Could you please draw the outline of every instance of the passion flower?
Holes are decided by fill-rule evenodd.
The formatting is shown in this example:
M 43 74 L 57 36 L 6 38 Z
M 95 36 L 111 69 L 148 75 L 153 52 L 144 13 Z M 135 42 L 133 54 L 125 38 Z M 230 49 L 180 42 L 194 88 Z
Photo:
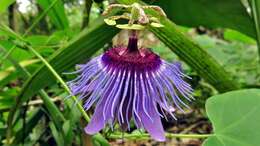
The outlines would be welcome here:
M 137 44 L 138 40 L 135 33 L 129 37 L 128 47 L 114 47 L 110 49 L 103 54 L 94 58 L 86 64 L 78 65 L 78 69 L 75 73 L 81 74 L 75 79 L 68 83 L 73 95 L 78 95 L 80 99 L 85 99 L 84 107 L 87 111 L 96 103 L 95 111 L 90 122 L 85 129 L 86 133 L 91 134 L 95 134 L 105 127 L 106 124 L 110 124 L 111 128 L 117 121 L 122 128 L 123 129 L 130 129 L 130 121 L 132 118 L 137 128 L 143 128 L 156 140 L 161 141 L 165 141 L 164 130 L 161 122 L 161 118 L 167 118 L 168 114 L 175 118 L 174 113 L 175 109 L 183 110 L 182 107 L 189 107 L 180 99 L 180 95 L 189 101 L 193 98 L 191 97 L 192 89 L 190 85 L 182 79 L 187 76 L 182 71 L 180 63 L 170 63 L 162 59 L 150 50 L 145 48 L 141 48 L 139 49 Z

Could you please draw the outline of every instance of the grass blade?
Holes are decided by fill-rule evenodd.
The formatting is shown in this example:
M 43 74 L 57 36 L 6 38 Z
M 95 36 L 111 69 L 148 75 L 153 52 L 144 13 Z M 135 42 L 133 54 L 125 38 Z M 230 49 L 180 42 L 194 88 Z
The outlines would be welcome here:
M 28 120 L 26 123 L 25 131 L 22 127 L 15 135 L 15 138 L 13 142 L 13 145 L 17 145 L 19 143 L 28 136 L 29 136 L 29 134 L 32 130 L 37 124 L 40 119 L 41 119 L 44 114 L 45 113 L 41 110 L 43 109 L 36 109 L 38 110 L 34 111 L 33 116 L 29 119 Z

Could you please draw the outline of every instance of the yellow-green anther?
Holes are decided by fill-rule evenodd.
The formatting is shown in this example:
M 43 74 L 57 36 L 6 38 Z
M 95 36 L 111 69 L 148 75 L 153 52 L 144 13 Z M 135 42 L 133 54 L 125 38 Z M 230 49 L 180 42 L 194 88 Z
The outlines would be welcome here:
M 108 25 L 112 26 L 116 25 L 116 21 L 112 19 L 104 19 L 104 22 Z
M 120 25 L 116 25 L 117 28 L 131 30 L 144 30 L 145 28 L 146 27 L 138 24 L 131 24 L 133 25 L 126 24 L 122 24 Z

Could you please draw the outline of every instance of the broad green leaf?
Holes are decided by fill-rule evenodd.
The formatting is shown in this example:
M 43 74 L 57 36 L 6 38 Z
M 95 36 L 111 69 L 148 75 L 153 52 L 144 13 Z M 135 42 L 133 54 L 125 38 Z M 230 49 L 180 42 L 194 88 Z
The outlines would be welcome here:
M 212 123 L 213 123 L 214 135 L 206 140 L 202 146 L 255 146 L 259 145 L 260 141 L 259 136 L 260 138 L 260 115 L 259 117 L 260 109 L 260 89 L 247 89 L 243 90 L 234 91 L 214 96 L 208 99 L 206 103 L 206 108 L 207 114 Z
M 6 9 L 7 11 L 7 9 L 11 4 L 15 2 L 15 0 L 0 0 L 0 13 L 4 12 Z
M 246 9 L 243 5 L 239 0 L 159 0 L 152 4 L 161 6 L 165 11 L 170 19 L 177 24 L 191 27 L 204 26 L 210 28 L 228 28 L 236 30 L 248 35 L 249 36 L 255 38 L 256 35 L 253 22 Z
M 59 29 L 65 29 L 69 27 L 69 24 L 68 19 L 65 12 L 64 5 L 62 1 L 63 0 L 37 0 L 37 1 L 39 4 L 43 9 L 47 9 L 49 5 L 50 5 L 54 2 L 56 1 L 56 3 L 51 9 L 50 11 L 49 9 L 48 16 L 49 16 L 51 21 L 55 26 L 56 27 Z

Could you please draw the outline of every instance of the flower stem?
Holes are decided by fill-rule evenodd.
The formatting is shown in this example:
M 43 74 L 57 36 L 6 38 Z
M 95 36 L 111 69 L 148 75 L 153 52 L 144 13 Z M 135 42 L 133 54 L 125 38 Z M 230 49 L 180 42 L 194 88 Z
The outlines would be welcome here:
M 142 138 L 147 139 L 151 138 L 150 137 L 150 135 L 146 133 L 141 133 L 143 134 L 124 134 L 122 137 L 122 134 L 112 134 L 107 136 L 107 138 L 115 139 L 119 139 L 123 137 L 123 138 L 130 139 L 135 139 L 139 138 L 144 139 Z M 213 134 L 179 134 L 167 133 L 164 135 L 168 138 L 199 138 L 197 139 L 203 138 L 207 138 L 211 136 L 213 136 Z

